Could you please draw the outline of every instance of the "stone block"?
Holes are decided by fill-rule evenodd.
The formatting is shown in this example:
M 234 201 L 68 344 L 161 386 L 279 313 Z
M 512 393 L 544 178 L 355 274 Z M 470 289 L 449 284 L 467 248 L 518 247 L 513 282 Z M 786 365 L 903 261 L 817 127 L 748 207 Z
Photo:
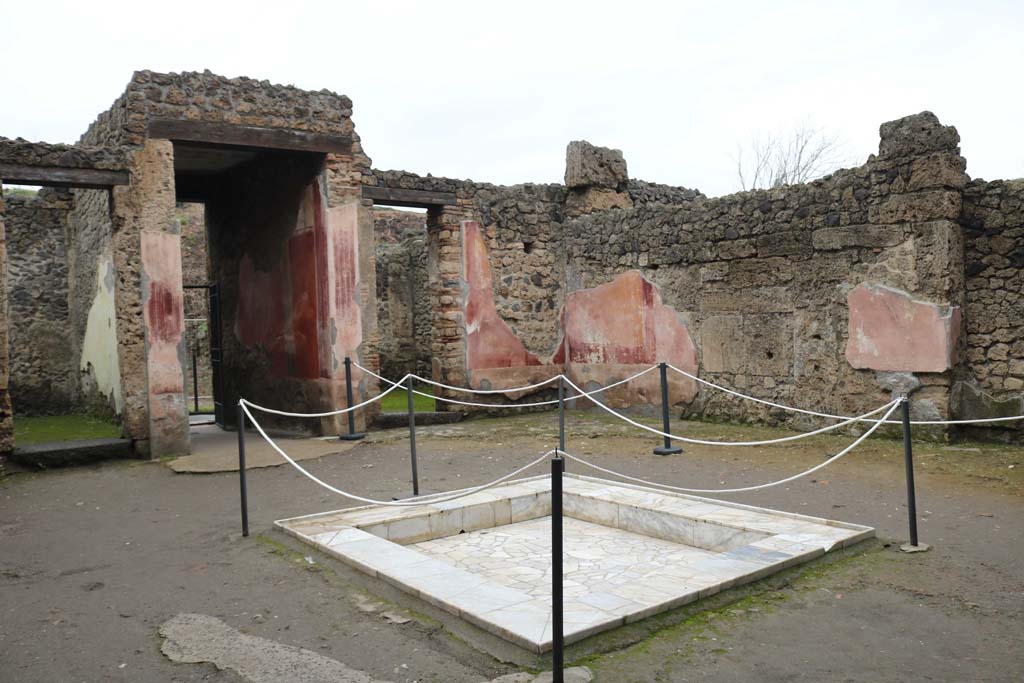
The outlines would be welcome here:
M 626 162 L 620 150 L 594 146 L 586 141 L 571 141 L 567 147 L 566 158 L 565 185 L 571 189 L 587 187 L 601 187 L 613 189 L 624 189 L 628 182 L 628 174 Z
M 969 179 L 965 172 L 966 166 L 966 160 L 958 155 L 941 152 L 914 159 L 911 165 L 911 174 L 907 186 L 907 191 L 914 192 L 928 189 L 945 188 L 962 189 Z
M 883 225 L 867 225 L 822 228 L 814 231 L 812 235 L 812 243 L 814 248 L 818 250 L 839 250 L 854 247 L 862 247 L 879 248 L 893 246 L 901 243 L 904 239 L 904 234 L 902 228 Z
M 889 224 L 903 222 L 923 222 L 943 219 L 956 220 L 961 212 L 962 198 L 959 192 L 944 190 L 930 190 L 914 193 L 893 195 L 876 209 L 872 208 L 869 214 L 873 222 Z
M 942 125 L 939 120 L 932 112 L 926 111 L 885 123 L 880 126 L 879 155 L 883 157 L 903 157 L 918 156 L 937 151 L 957 151 L 960 139 L 955 127 Z

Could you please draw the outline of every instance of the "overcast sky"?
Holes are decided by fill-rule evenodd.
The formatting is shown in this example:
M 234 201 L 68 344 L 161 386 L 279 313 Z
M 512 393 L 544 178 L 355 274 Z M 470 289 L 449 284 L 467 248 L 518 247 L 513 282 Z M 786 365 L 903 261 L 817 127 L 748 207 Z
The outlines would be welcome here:
M 928 109 L 959 130 L 971 177 L 1016 178 L 1024 175 L 1024 2 L 759 2 L 753 3 L 619 2 L 405 2 L 394 0 L 367 2 L 159 2 L 0 2 L 0 57 L 4 66 L 0 103 L 0 136 L 71 143 L 124 89 L 134 70 L 182 71 L 208 69 L 227 76 L 243 75 L 311 89 L 327 88 L 352 97 L 356 127 L 376 167 L 502 183 L 562 181 L 566 143 L 575 138 L 624 150 L 631 177 L 696 188 L 715 196 L 738 190 L 734 159 L 737 147 L 759 134 L 790 129 L 805 119 L 843 139 L 852 166 L 876 150 L 879 123 Z

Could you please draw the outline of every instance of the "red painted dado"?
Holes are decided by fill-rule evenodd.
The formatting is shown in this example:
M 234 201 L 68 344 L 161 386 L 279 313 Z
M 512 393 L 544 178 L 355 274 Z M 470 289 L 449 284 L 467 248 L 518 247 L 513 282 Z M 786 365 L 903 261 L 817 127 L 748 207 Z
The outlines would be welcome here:
M 306 230 L 289 238 L 288 244 L 289 267 L 291 290 L 291 332 L 294 361 L 292 366 L 294 375 L 302 378 L 315 379 L 320 376 L 319 359 L 317 301 L 317 289 L 315 239 L 314 231 Z
M 951 368 L 960 326 L 960 309 L 912 299 L 907 292 L 882 286 L 863 283 L 848 294 L 849 318 L 846 358 L 853 368 L 886 371 L 925 372 L 942 372 Z
M 467 344 L 467 366 L 474 387 L 485 381 L 495 388 L 518 385 L 556 375 L 564 369 L 576 384 L 607 385 L 660 361 L 665 361 L 694 374 L 697 370 L 697 353 L 689 333 L 674 310 L 662 303 L 656 288 L 637 271 L 626 272 L 606 284 L 568 294 L 562 312 L 563 339 L 553 356 L 543 360 L 529 352 L 497 312 L 493 296 L 492 274 L 483 235 L 478 222 L 466 221 L 461 224 L 464 274 L 467 290 L 465 305 Z M 608 398 L 612 404 L 651 401 L 660 396 L 658 373 L 650 373 L 634 383 L 614 390 Z M 674 401 L 690 401 L 696 393 L 695 382 L 670 373 L 670 390 Z
M 467 288 L 465 303 L 465 314 L 467 354 L 467 366 L 470 370 L 541 365 L 540 359 L 528 351 L 497 312 L 493 296 L 492 275 L 485 242 L 479 223 L 464 220 L 461 224 L 464 270 Z
M 235 333 L 240 342 L 246 347 L 262 349 L 269 357 L 272 371 L 280 375 L 287 373 L 289 367 L 286 333 L 286 317 L 285 302 L 287 294 L 284 284 L 286 276 L 281 265 L 270 271 L 257 270 L 250 257 L 246 255 L 241 258 L 239 273 L 239 291 Z

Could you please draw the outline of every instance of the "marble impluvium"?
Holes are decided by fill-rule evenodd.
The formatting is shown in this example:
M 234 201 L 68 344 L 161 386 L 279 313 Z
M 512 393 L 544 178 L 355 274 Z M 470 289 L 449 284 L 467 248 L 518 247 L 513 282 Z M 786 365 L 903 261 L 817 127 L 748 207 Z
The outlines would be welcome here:
M 566 475 L 564 482 L 564 606 L 566 643 L 665 611 L 763 577 L 873 536 L 869 527 L 673 493 L 577 475 Z M 368 506 L 279 520 L 276 526 L 357 569 L 389 583 L 494 634 L 536 653 L 551 649 L 551 590 L 550 479 L 546 476 L 512 482 L 455 500 L 407 507 Z

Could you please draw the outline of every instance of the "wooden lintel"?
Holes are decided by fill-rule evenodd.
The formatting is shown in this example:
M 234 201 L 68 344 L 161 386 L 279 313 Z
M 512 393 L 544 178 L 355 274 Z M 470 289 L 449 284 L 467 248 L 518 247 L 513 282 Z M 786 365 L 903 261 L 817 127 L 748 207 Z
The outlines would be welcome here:
M 128 185 L 130 174 L 126 171 L 40 166 L 31 166 L 0 163 L 0 181 L 7 184 L 41 185 L 45 186 L 96 189 L 106 189 L 118 185 Z
M 210 122 L 169 119 L 152 119 L 148 126 L 148 137 L 166 139 L 177 142 L 186 142 L 241 147 L 338 154 L 351 155 L 352 139 L 347 135 L 328 135 L 290 129 L 280 129 Z
M 365 185 L 362 188 L 362 198 L 372 200 L 376 203 L 397 206 L 423 208 L 428 208 L 434 206 L 452 206 L 456 204 L 456 197 L 455 193 L 420 190 L 391 188 Z

